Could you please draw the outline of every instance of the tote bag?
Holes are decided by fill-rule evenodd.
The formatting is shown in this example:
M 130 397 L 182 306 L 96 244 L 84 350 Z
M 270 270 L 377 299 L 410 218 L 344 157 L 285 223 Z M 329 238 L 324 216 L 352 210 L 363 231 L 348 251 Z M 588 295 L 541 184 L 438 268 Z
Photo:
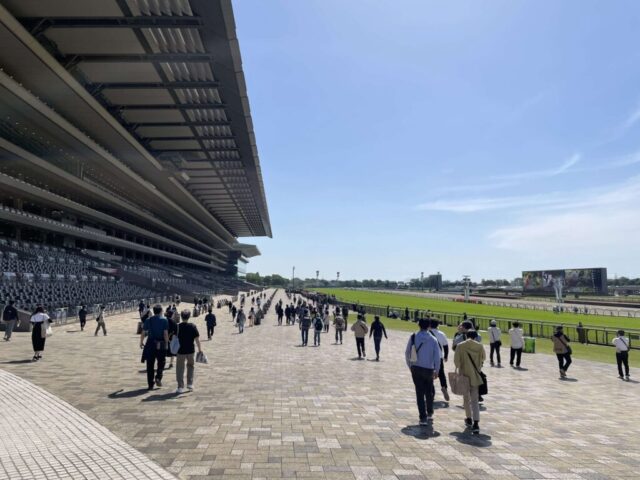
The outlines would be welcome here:
M 451 388 L 452 392 L 457 395 L 464 395 L 470 392 L 470 385 L 469 378 L 463 375 L 457 370 L 448 373 L 449 381 Z
M 169 346 L 171 354 L 176 355 L 177 355 L 180 348 L 180 342 L 178 337 L 179 331 L 179 325 L 178 325 L 176 333 L 172 338 Z

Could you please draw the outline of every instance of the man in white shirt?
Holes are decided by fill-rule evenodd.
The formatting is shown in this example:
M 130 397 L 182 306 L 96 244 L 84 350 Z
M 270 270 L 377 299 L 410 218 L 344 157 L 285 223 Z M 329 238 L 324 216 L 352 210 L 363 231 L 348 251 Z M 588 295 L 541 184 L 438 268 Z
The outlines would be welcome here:
M 524 337 L 522 328 L 520 328 L 520 322 L 513 322 L 513 326 L 509 331 L 511 345 L 510 356 L 510 364 L 513 368 L 514 364 L 514 358 L 515 360 L 515 368 L 520 368 L 521 358 L 522 353 L 524 345 Z
M 431 318 L 430 323 L 430 332 L 438 341 L 441 351 L 441 360 L 438 375 L 444 399 L 448 402 L 450 398 L 448 391 L 446 376 L 444 370 L 444 364 L 448 359 L 449 348 L 448 344 L 448 340 L 445 334 L 438 329 L 439 321 Z
M 613 339 L 612 343 L 616 348 L 616 356 L 619 378 L 629 380 L 629 366 L 628 359 L 630 347 L 629 338 L 624 336 L 625 334 L 624 330 L 618 330 L 617 337 Z M 623 371 L 622 367 L 624 364 L 625 370 L 625 375 L 623 378 Z

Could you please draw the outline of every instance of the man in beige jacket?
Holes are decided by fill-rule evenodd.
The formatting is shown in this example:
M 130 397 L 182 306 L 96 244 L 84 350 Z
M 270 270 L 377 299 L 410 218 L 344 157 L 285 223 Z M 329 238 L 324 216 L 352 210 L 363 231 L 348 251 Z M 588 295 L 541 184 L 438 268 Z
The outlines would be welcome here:
M 463 396 L 463 402 L 466 416 L 465 421 L 465 425 L 467 428 L 471 427 L 474 434 L 479 434 L 479 418 L 480 414 L 479 405 L 479 386 L 483 384 L 483 380 L 479 373 L 486 358 L 484 347 L 476 341 L 477 335 L 477 331 L 471 330 L 466 333 L 466 340 L 458 344 L 454 356 L 454 364 L 459 370 L 461 374 L 469 378 L 470 384 L 470 391 Z
M 365 347 L 365 339 L 369 329 L 364 319 L 364 315 L 359 314 L 357 322 L 352 325 L 351 329 L 354 333 L 356 341 L 358 356 L 359 359 L 366 358 Z

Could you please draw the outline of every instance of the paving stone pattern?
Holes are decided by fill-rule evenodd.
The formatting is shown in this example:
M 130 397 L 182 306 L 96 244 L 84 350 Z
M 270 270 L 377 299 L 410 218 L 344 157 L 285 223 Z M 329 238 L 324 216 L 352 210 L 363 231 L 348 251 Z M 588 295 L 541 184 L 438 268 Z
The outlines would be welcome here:
M 350 331 L 343 345 L 334 345 L 333 330 L 322 336 L 322 347 L 301 347 L 298 327 L 277 325 L 272 311 L 264 323 L 237 335 L 226 309 L 220 309 L 214 340 L 202 342 L 211 363 L 196 366 L 195 392 L 175 396 L 175 370 L 167 371 L 162 389 L 146 392 L 146 379 L 135 332 L 136 314 L 107 319 L 108 336 L 93 337 L 93 331 L 79 332 L 76 326 L 59 327 L 48 341 L 44 360 L 36 364 L 17 363 L 32 356 L 28 334 L 16 334 L 10 344 L 0 344 L 0 367 L 15 373 L 69 402 L 156 462 L 183 479 L 317 478 L 338 479 L 516 479 L 603 479 L 638 478 L 640 463 L 640 414 L 637 407 L 640 395 L 637 382 L 621 382 L 613 366 L 576 360 L 569 371 L 569 380 L 559 381 L 555 357 L 541 354 L 523 356 L 523 371 L 485 366 L 491 389 L 481 413 L 481 435 L 475 437 L 464 431 L 460 397 L 445 405 L 439 392 L 433 428 L 418 427 L 413 384 L 403 359 L 408 333 L 389 330 L 389 340 L 383 340 L 381 362 L 370 361 L 374 344 L 367 340 L 368 360 L 357 360 L 355 342 Z M 194 320 L 203 335 L 205 330 L 202 316 Z

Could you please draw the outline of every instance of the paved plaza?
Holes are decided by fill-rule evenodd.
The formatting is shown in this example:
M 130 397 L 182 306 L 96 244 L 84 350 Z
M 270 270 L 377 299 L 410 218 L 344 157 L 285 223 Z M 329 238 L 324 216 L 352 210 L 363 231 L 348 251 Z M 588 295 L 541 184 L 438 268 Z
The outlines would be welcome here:
M 63 415 L 52 415 L 47 428 L 64 429 L 85 421 L 90 429 L 97 422 L 149 459 L 181 479 L 319 478 L 336 479 L 515 479 L 606 479 L 637 478 L 640 471 L 640 390 L 637 382 L 620 382 L 614 366 L 576 360 L 569 371 L 569 380 L 559 381 L 555 356 L 524 355 L 522 371 L 485 367 L 491 388 L 481 413 L 481 436 L 464 433 L 461 399 L 454 396 L 446 406 L 438 390 L 433 428 L 419 427 L 413 385 L 403 357 L 408 332 L 389 331 L 389 340 L 383 340 L 381 362 L 358 360 L 352 333 L 346 335 L 344 345 L 334 345 L 333 330 L 322 336 L 322 347 L 301 347 L 298 327 L 277 326 L 272 312 L 263 324 L 237 335 L 226 309 L 216 310 L 218 325 L 213 340 L 202 342 L 210 364 L 196 366 L 195 392 L 175 396 L 175 370 L 166 371 L 163 388 L 148 393 L 136 332 L 137 313 L 107 318 L 108 337 L 94 337 L 92 321 L 84 333 L 75 325 L 58 327 L 48 341 L 43 360 L 33 365 L 29 335 L 16 333 L 12 342 L 0 344 L 0 368 L 43 389 L 80 412 Z M 25 424 L 25 435 L 15 431 L 16 423 L 5 417 L 0 424 L 2 478 L 38 478 L 7 472 L 9 458 L 26 458 L 32 425 Z M 14 394 L 20 408 L 27 407 L 29 391 L 46 394 L 25 382 L 25 390 L 11 386 L 18 379 L 3 374 L 0 385 L 4 416 L 11 408 L 9 399 Z M 77 443 L 62 443 L 58 458 L 61 465 L 92 464 L 91 448 L 78 448 Z M 113 453 L 114 462 L 122 457 L 139 466 L 148 461 L 122 443 Z M 51 471 L 39 478 L 85 478 Z M 202 316 L 194 320 L 203 335 L 205 330 Z M 373 343 L 367 341 L 367 353 L 372 357 Z M 7 448 L 7 437 L 16 448 Z M 132 473 L 129 478 L 145 478 Z

